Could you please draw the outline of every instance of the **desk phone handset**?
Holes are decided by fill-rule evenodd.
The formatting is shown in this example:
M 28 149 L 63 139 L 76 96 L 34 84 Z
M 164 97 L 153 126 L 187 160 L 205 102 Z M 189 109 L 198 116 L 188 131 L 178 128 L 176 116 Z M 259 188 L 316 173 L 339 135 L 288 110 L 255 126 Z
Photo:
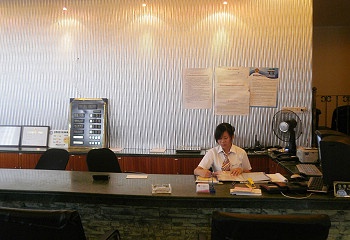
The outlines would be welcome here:
M 260 184 L 260 188 L 265 191 L 269 193 L 289 192 L 300 193 L 305 193 L 307 190 L 307 184 L 304 182 L 273 182 L 275 183 L 265 184 Z
M 297 156 L 293 156 L 288 153 L 282 153 L 278 155 L 277 155 L 276 159 L 279 161 L 297 161 L 300 159 Z

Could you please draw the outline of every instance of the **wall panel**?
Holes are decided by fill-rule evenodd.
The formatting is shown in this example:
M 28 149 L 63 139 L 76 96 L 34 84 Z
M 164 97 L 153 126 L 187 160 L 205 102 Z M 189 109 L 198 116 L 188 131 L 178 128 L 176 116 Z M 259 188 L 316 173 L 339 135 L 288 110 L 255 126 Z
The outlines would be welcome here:
M 38 124 L 49 125 L 53 129 L 68 129 L 68 119 L 69 97 L 87 98 L 104 97 L 109 99 L 110 139 L 111 147 L 146 148 L 161 147 L 172 148 L 181 145 L 208 147 L 214 146 L 213 131 L 219 122 L 228 121 L 237 127 L 236 143 L 241 146 L 252 146 L 256 134 L 263 145 L 283 144 L 272 134 L 271 121 L 275 112 L 285 106 L 304 106 L 311 110 L 312 0 L 234 0 L 225 6 L 219 1 L 200 0 L 192 1 L 179 0 L 175 1 L 156 0 L 151 2 L 144 9 L 137 0 L 67 1 L 33 0 L 29 1 L 20 0 L 16 1 L 5 0 L 0 3 L 0 77 L 1 113 L 0 124 Z M 277 108 L 250 108 L 250 116 L 216 116 L 212 109 L 191 110 L 182 108 L 182 69 L 187 68 L 214 68 L 218 66 L 269 67 L 280 67 L 280 81 Z M 311 134 L 311 111 L 300 115 L 303 123 L 303 135 L 298 140 L 297 145 L 308 145 Z M 61 11 L 64 5 L 69 11 Z

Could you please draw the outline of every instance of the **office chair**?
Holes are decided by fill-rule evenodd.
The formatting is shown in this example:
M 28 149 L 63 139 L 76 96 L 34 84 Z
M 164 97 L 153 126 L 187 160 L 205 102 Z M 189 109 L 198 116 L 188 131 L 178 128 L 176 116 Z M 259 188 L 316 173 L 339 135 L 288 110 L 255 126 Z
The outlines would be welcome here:
M 117 158 L 114 152 L 111 150 L 107 148 L 101 148 L 97 149 L 92 149 L 88 152 L 87 157 L 87 162 L 88 170 L 94 172 L 111 172 L 120 173 L 122 172 Z
M 52 148 L 50 149 L 49 149 L 43 153 L 35 167 L 35 169 L 57 170 L 65 170 L 67 164 L 69 160 L 69 154 L 67 150 L 63 149 L 58 149 Z
M 74 210 L 45 210 L 27 209 L 5 208 L 0 208 L 0 239 L 5 240 L 48 240 L 46 239 L 55 240 L 60 240 L 64 239 L 75 240 L 86 240 L 86 238 L 79 213 Z M 101 239 L 112 240 L 120 240 L 119 230 L 112 230 Z
M 334 130 L 350 135 L 350 105 L 346 105 L 344 106 L 340 106 L 333 110 L 332 119 L 331 129 Z
M 282 215 L 251 214 L 235 213 L 231 213 L 216 211 L 212 215 L 211 238 L 213 240 L 220 240 L 224 239 L 237 240 L 249 239 L 250 240 L 309 240 L 311 239 L 316 240 L 325 240 L 328 236 L 331 224 L 329 216 L 324 214 Z

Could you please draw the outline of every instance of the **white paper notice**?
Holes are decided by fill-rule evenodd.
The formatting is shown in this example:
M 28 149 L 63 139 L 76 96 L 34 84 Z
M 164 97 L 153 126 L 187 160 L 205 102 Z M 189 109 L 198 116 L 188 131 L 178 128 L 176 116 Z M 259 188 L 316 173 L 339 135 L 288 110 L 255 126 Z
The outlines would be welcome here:
M 212 83 L 212 70 L 208 68 L 193 68 L 189 69 L 185 69 L 183 73 L 182 91 L 183 95 L 183 105 L 185 109 L 208 109 L 212 108 L 212 100 L 213 96 Z
M 68 130 L 50 130 L 49 133 L 49 142 L 48 146 L 51 148 L 68 148 L 69 138 L 69 134 Z
M 250 74 L 249 78 L 250 82 L 250 106 L 263 107 L 277 107 L 277 101 L 278 77 L 278 68 L 250 68 Z
M 224 67 L 215 69 L 215 115 L 249 115 L 249 101 L 250 103 L 249 82 L 248 84 L 247 79 L 249 68 L 231 67 L 222 68 Z

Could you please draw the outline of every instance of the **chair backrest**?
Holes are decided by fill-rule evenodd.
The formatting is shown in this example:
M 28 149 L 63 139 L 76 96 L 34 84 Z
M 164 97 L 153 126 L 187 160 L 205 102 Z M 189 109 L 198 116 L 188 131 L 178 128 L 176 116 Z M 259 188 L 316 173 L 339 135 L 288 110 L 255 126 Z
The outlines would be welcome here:
M 344 106 L 340 106 L 336 108 L 333 112 L 332 116 L 332 120 L 331 129 L 350 135 L 350 105 L 346 105 Z
M 311 239 L 316 240 L 325 240 L 328 236 L 331 224 L 329 216 L 324 214 L 306 214 L 278 215 L 256 214 L 229 213 L 225 212 L 215 211 L 212 216 L 211 237 L 212 240 L 232 239 L 233 240 L 243 239 L 258 240 L 281 240 L 279 239 L 288 240 L 307 240 Z
M 111 172 L 120 173 L 122 172 L 117 158 L 114 152 L 111 150 L 107 148 L 100 148 L 98 149 L 92 149 L 88 152 L 87 157 L 87 163 L 88 169 L 89 171 L 98 172 Z
M 4 208 L 0 208 L 0 239 L 5 240 L 20 240 L 24 239 L 29 240 L 33 239 L 38 240 L 44 239 L 57 240 L 65 239 L 74 240 L 85 240 L 86 238 L 79 213 L 74 210 L 44 210 L 24 209 Z
M 60 149 L 52 148 L 50 149 L 49 149 L 43 153 L 35 167 L 35 169 L 57 170 L 65 170 L 68 162 L 69 160 L 69 154 L 67 150 L 63 149 Z

